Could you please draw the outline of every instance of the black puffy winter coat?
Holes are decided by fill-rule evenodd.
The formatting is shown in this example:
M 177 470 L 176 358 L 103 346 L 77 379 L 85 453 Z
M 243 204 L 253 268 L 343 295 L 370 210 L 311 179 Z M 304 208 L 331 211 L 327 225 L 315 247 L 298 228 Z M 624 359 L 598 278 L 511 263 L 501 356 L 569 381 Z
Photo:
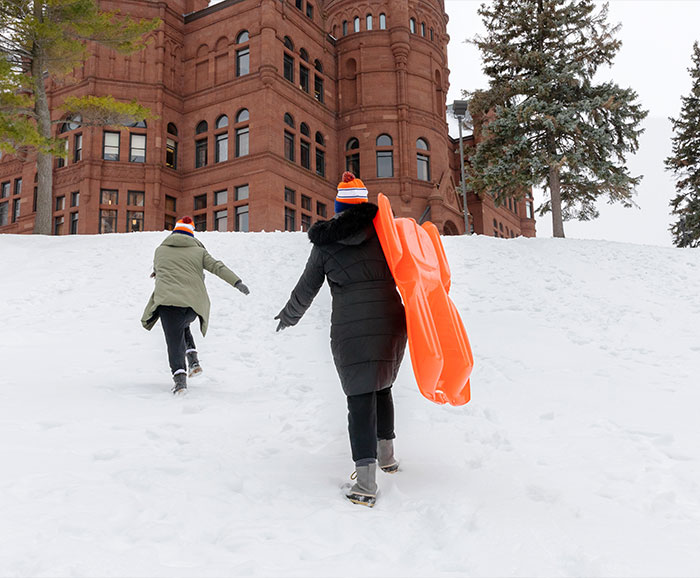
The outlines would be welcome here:
M 332 293 L 331 349 L 345 395 L 358 395 L 386 388 L 392 385 L 396 378 L 403 356 L 407 339 L 405 313 L 401 300 L 375 231 L 373 221 L 378 209 L 373 203 L 362 203 L 347 209 L 327 221 L 318 222 L 310 228 L 308 235 L 314 245 L 304 271 L 280 315 L 285 324 L 294 325 L 301 319 L 327 278 Z

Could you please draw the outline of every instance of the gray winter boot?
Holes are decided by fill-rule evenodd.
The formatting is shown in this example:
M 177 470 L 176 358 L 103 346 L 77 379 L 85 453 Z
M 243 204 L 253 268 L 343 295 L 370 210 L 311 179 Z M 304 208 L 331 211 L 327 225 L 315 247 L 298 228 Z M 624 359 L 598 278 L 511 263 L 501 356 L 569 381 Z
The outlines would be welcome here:
M 202 373 L 202 368 L 198 359 L 197 351 L 193 349 L 189 349 L 186 353 L 188 368 L 189 368 L 188 377 L 193 377 L 198 375 Z
M 187 380 L 187 375 L 183 370 L 173 375 L 174 386 L 171 391 L 175 395 L 182 394 L 186 393 L 187 389 L 186 378 Z
M 350 501 L 354 503 L 371 507 L 375 506 L 377 492 L 376 475 L 377 462 L 373 462 L 367 465 L 362 465 L 356 466 L 356 470 L 354 474 L 355 484 L 347 491 L 346 496 Z
M 399 468 L 399 464 L 394 455 L 394 448 L 392 438 L 387 440 L 378 440 L 377 451 L 377 459 L 380 469 L 387 473 L 396 473 Z

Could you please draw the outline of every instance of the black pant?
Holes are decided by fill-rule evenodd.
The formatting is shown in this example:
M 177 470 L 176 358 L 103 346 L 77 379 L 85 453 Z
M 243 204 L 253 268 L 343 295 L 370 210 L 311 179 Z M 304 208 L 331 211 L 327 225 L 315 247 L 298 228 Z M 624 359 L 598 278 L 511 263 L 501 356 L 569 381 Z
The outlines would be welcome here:
M 181 370 L 186 371 L 186 351 L 189 349 L 196 349 L 196 347 L 189 326 L 198 316 L 193 309 L 188 307 L 164 306 L 159 306 L 158 310 L 165 336 L 167 347 L 170 367 L 173 374 Z
M 394 439 L 394 408 L 391 387 L 382 390 L 365 394 L 347 397 L 348 409 L 348 427 L 353 459 L 354 462 L 370 462 L 377 458 L 377 440 Z

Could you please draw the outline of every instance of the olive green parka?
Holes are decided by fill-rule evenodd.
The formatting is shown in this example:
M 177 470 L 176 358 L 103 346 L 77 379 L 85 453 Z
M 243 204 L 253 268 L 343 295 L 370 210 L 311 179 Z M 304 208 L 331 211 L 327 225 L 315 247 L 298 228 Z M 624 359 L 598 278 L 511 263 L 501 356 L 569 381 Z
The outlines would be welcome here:
M 149 331 L 159 319 L 158 307 L 162 305 L 184 307 L 191 307 L 199 317 L 202 336 L 206 334 L 210 310 L 210 302 L 204 281 L 204 270 L 211 272 L 233 286 L 241 279 L 222 262 L 213 258 L 199 240 L 186 234 L 171 233 L 156 250 L 154 258 L 155 288 L 144 311 L 141 321 L 143 326 Z

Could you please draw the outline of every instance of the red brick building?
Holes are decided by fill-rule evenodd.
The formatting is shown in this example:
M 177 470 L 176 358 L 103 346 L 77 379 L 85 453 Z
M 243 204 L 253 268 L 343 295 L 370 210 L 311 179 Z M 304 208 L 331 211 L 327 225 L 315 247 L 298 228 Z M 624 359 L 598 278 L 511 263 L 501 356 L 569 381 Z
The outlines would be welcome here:
M 344 169 L 362 177 L 373 201 L 379 191 L 387 194 L 397 215 L 432 221 L 447 235 L 465 231 L 459 184 L 458 143 L 448 135 L 445 99 L 448 87 L 446 15 L 443 0 L 226 0 L 208 7 L 208 0 L 124 0 L 99 2 L 103 7 L 145 18 L 159 17 L 163 22 L 143 51 L 126 57 L 96 46 L 72 85 L 50 85 L 49 92 L 57 134 L 66 141 L 66 157 L 56 160 L 54 172 L 54 234 L 123 232 L 171 228 L 178 215 L 192 214 L 198 230 L 300 230 L 332 215 L 336 186 Z M 5 155 L 0 161 L 0 233 L 28 233 L 34 225 L 35 158 Z M 61 118 L 60 105 L 68 95 L 111 95 L 120 100 L 135 100 L 152 110 L 154 117 L 129 128 L 82 128 L 77 119 Z M 468 207 L 474 232 L 498 236 L 535 235 L 535 225 L 529 202 L 498 208 L 470 193 Z

